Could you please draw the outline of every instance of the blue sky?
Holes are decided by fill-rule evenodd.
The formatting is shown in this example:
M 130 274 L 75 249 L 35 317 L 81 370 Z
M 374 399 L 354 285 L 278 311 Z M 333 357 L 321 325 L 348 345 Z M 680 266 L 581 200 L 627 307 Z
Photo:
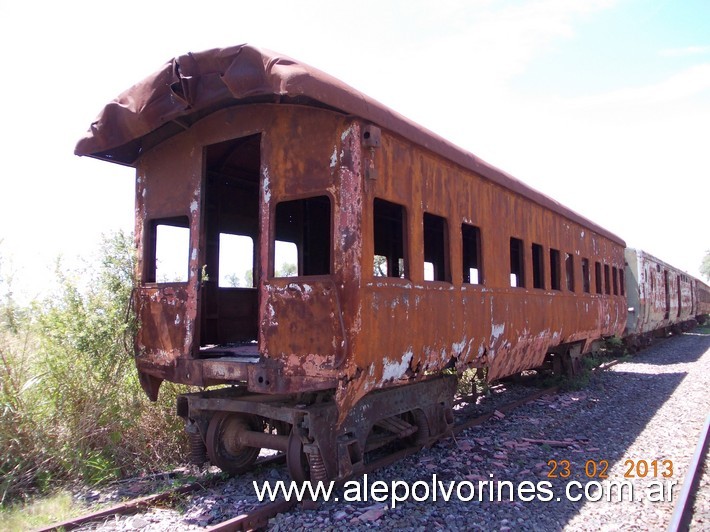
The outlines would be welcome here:
M 106 102 L 177 54 L 246 42 L 284 53 L 330 73 L 547 194 L 623 237 L 630 246 L 642 248 L 695 275 L 710 240 L 707 228 L 710 121 L 710 2 L 699 0 L 668 1 L 614 0 L 427 1 L 335 3 L 331 1 L 254 3 L 194 1 L 150 2 L 129 0 L 116 4 L 76 0 L 60 3 L 0 0 L 0 46 L 4 49 L 2 99 L 0 254 L 11 258 L 17 284 L 26 291 L 38 291 L 51 276 L 52 263 L 60 252 L 70 262 L 74 256 L 90 254 L 101 232 L 133 228 L 133 170 L 73 155 L 73 146 Z

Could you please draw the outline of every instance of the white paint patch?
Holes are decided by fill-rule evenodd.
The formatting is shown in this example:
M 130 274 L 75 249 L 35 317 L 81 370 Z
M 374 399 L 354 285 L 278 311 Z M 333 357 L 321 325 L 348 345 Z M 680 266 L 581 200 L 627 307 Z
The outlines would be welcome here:
M 176 325 L 174 326 L 179 326 L 179 325 L 181 321 L 180 314 L 176 315 L 174 324 Z
M 270 200 L 271 195 L 270 188 L 270 180 L 267 169 L 264 172 L 264 176 L 263 186 L 262 184 L 264 200 L 267 204 Z
M 402 378 L 408 369 L 414 353 L 411 351 L 406 352 L 400 362 L 395 362 L 391 361 L 387 358 L 383 359 L 383 374 L 382 381 L 384 382 L 391 379 L 398 380 Z
M 195 200 L 194 199 L 191 203 L 190 208 L 191 213 L 195 213 L 197 211 L 198 207 L 198 202 Z
M 496 342 L 499 337 L 504 333 L 505 329 L 505 324 L 501 324 L 497 325 L 493 325 L 491 331 L 491 342 L 492 344 Z
M 344 142 L 348 136 L 352 133 L 353 128 L 352 124 L 349 128 L 344 131 L 341 135 L 341 141 Z
M 444 365 L 448 362 L 450 358 L 445 348 L 442 348 L 442 349 L 439 356 L 441 358 L 440 359 Z
M 457 356 L 459 356 L 462 354 L 467 342 L 466 338 L 465 337 L 461 342 L 452 344 L 452 349 L 453 353 Z
M 194 261 L 198 258 L 197 257 L 198 252 L 197 248 L 193 248 L 191 256 L 191 260 Z
M 334 150 L 331 156 L 330 163 L 330 168 L 333 169 L 337 164 L 337 145 L 336 147 L 335 145 Z

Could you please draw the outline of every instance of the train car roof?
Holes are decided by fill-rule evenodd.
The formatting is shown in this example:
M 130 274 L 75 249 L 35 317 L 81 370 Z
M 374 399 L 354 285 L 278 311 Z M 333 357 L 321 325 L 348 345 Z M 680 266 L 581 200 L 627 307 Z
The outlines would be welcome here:
M 105 106 L 86 134 L 76 145 L 74 153 L 134 167 L 141 154 L 166 139 L 183 131 L 202 118 L 222 108 L 249 103 L 291 103 L 324 107 L 361 118 L 404 137 L 502 186 L 560 214 L 624 246 L 622 239 L 506 173 L 415 123 L 324 72 L 280 54 L 244 44 L 236 46 L 186 54 L 168 61 L 160 70 L 131 87 Z

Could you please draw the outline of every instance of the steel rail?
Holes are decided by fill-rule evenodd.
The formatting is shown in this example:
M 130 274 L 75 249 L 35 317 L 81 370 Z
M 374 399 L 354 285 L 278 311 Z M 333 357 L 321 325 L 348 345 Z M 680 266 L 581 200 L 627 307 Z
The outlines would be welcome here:
M 710 415 L 707 415 L 703 429 L 700 434 L 697 446 L 690 462 L 679 498 L 678 498 L 672 518 L 668 528 L 669 532 L 687 531 L 692 517 L 693 504 L 698 483 L 702 474 L 702 467 L 705 461 L 710 440 Z
M 37 532 L 62 531 L 73 530 L 87 523 L 114 516 L 115 515 L 123 515 L 133 513 L 142 509 L 151 507 L 161 502 L 169 501 L 177 496 L 202 490 L 208 487 L 213 481 L 206 482 L 195 482 L 156 494 L 129 500 L 99 511 L 63 521 L 37 530 Z
M 117 515 L 126 515 L 171 499 L 178 495 L 190 493 L 215 485 L 215 481 L 193 483 L 157 494 L 127 501 L 106 509 L 62 522 L 40 529 L 36 532 L 45 532 L 63 530 L 72 530 L 86 523 Z M 249 512 L 215 525 L 205 530 L 217 532 L 240 530 L 250 530 L 266 526 L 269 519 L 294 507 L 298 501 L 294 500 L 279 500 L 262 505 Z M 524 405 L 532 402 L 546 395 L 551 395 L 559 392 L 559 385 L 540 390 L 518 400 L 501 406 L 491 411 L 466 420 L 453 426 L 448 435 L 454 436 L 467 429 L 484 423 L 499 413 L 506 414 Z M 384 468 L 420 451 L 422 446 L 411 446 L 399 450 L 366 464 L 362 473 L 369 473 Z M 284 454 L 280 454 L 260 459 L 254 464 L 254 468 L 259 466 L 284 461 Z M 619 362 L 617 359 L 593 369 L 593 371 L 603 371 Z M 456 413 L 467 417 L 465 411 Z
M 196 492 L 215 486 L 223 480 L 215 478 L 204 481 L 198 481 L 164 491 L 157 494 L 141 497 L 124 501 L 108 508 L 73 518 L 38 529 L 34 532 L 66 531 L 75 529 L 85 524 L 117 515 L 128 515 L 154 506 L 163 502 L 170 501 L 178 496 Z M 251 469 L 255 469 L 260 466 L 283 462 L 286 458 L 282 453 L 257 460 Z
M 291 500 L 283 499 L 261 505 L 251 511 L 213 526 L 206 529 L 207 532 L 226 532 L 253 530 L 266 527 L 269 519 L 281 513 L 288 511 L 294 507 L 298 502 L 295 498 Z

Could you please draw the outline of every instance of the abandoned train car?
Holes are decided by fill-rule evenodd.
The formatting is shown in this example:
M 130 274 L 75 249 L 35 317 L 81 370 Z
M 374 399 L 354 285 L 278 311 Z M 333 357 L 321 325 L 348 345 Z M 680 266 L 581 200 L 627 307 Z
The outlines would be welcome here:
M 75 149 L 78 154 L 136 167 L 136 245 L 139 253 L 134 301 L 140 323 L 135 346 L 137 367 L 145 392 L 154 400 L 163 380 L 200 386 L 233 385 L 181 396 L 178 405 L 198 456 L 205 449 L 212 462 L 227 471 L 238 472 L 253 463 L 261 446 L 284 451 L 293 478 L 343 478 L 363 468 L 365 453 L 400 438 L 423 444 L 446 433 L 452 421 L 451 409 L 456 377 L 440 373 L 446 368 L 486 367 L 490 380 L 537 367 L 550 357 L 573 370 L 577 360 L 598 338 L 622 334 L 627 320 L 624 240 L 324 73 L 281 55 L 245 45 L 179 56 L 108 104 Z M 253 269 L 247 286 L 235 287 L 225 281 L 233 239 Z M 284 249 L 294 250 L 295 270 L 285 273 L 279 266 Z M 182 265 L 168 276 L 164 270 L 166 256 L 176 253 Z
M 625 252 L 627 276 L 627 299 L 628 305 L 627 326 L 624 335 L 628 345 L 635 346 L 645 343 L 654 335 L 664 335 L 673 330 L 680 330 L 686 328 L 696 320 L 703 320 L 708 311 L 707 298 L 707 287 L 703 282 L 692 277 L 645 251 L 627 248 Z

